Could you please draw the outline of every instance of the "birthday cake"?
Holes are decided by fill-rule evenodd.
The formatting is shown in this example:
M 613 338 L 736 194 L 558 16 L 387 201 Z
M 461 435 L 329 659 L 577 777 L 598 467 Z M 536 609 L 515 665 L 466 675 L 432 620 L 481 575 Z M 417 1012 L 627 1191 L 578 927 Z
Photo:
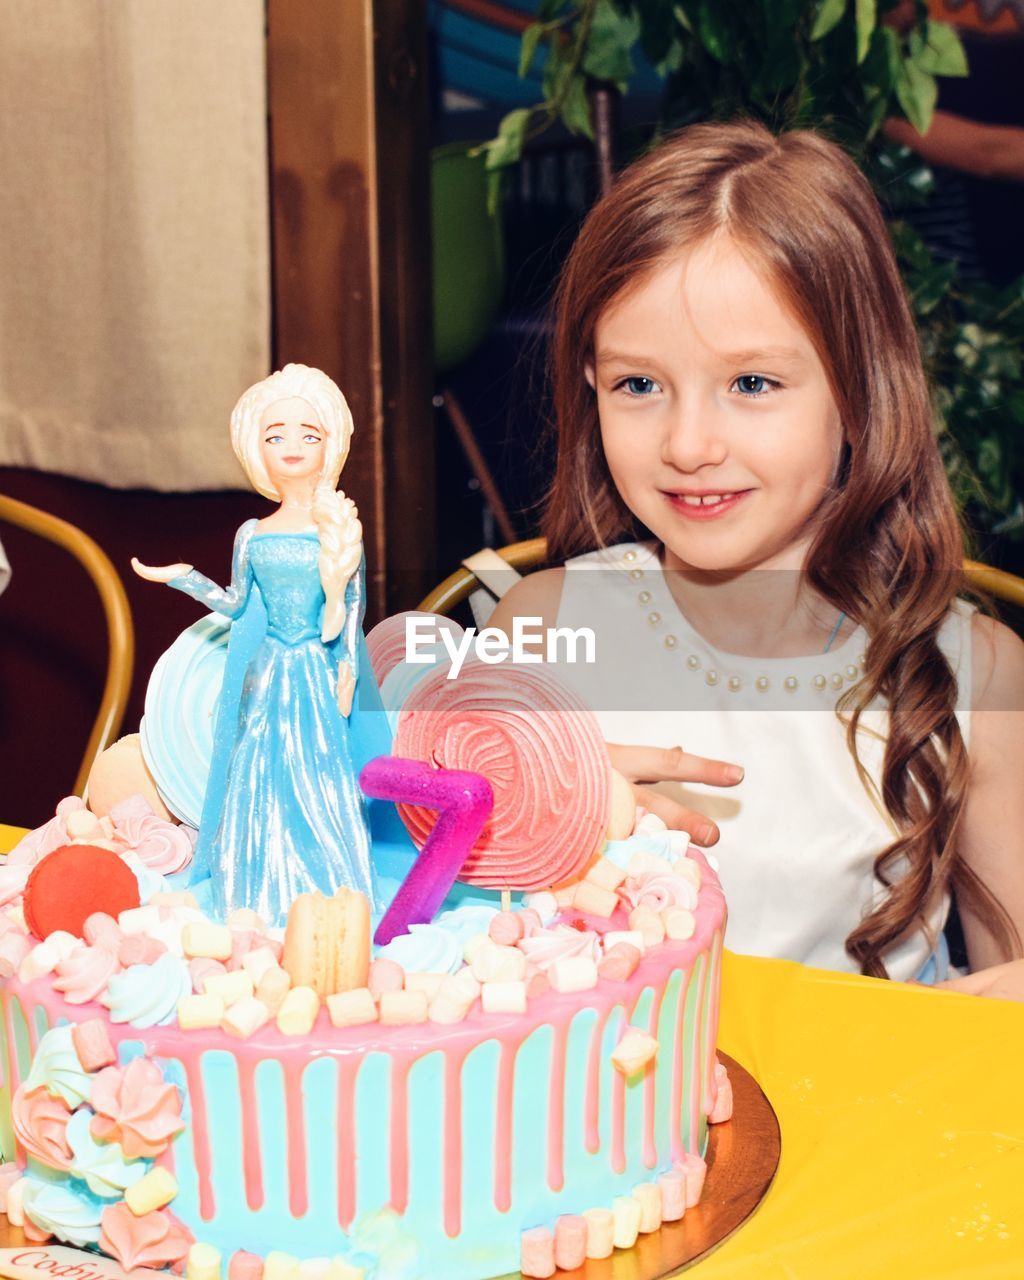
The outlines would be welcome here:
M 480 1280 L 514 1271 L 545 1277 L 609 1255 L 692 1208 L 701 1194 L 708 1125 L 731 1116 L 731 1086 L 715 1057 L 725 902 L 709 859 L 634 803 L 587 708 L 543 668 L 501 669 L 470 661 L 453 681 L 443 661 L 424 667 L 404 659 L 402 617 L 360 639 L 362 571 L 354 506 L 333 492 L 348 441 L 343 398 L 324 375 L 294 365 L 245 394 L 232 419 L 259 429 L 254 484 L 278 498 L 312 476 L 334 529 L 239 530 L 231 590 L 223 591 L 185 565 L 135 568 L 220 610 L 184 633 L 153 674 L 142 733 L 100 757 L 84 801 L 71 797 L 13 849 L 0 871 L 0 1206 L 28 1237 L 106 1253 L 126 1270 L 171 1268 L 197 1280 L 359 1280 Z M 341 576 L 324 569 L 325 543 L 344 562 Z

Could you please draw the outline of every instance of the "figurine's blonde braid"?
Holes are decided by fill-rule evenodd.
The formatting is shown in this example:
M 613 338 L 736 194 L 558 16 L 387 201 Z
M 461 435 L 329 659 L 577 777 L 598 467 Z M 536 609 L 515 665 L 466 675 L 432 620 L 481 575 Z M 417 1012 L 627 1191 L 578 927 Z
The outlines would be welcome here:
M 314 490 L 313 517 L 317 527 L 320 545 L 318 565 L 325 596 L 321 638 L 325 644 L 336 638 L 341 632 L 345 617 L 345 593 L 349 581 L 359 568 L 362 552 L 362 528 L 355 503 L 341 491 L 337 491 L 328 483 L 322 483 Z

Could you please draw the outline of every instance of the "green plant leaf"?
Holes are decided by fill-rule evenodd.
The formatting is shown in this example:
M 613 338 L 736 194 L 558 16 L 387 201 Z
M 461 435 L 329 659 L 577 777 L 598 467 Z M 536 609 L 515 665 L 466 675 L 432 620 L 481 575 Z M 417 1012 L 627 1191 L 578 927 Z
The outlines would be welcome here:
M 858 65 L 862 63 L 867 55 L 872 34 L 875 30 L 877 19 L 877 5 L 876 0 L 856 0 L 855 9 L 857 60 Z
M 526 77 L 535 57 L 540 40 L 544 33 L 544 27 L 538 23 L 533 23 L 523 31 L 522 36 L 518 74 L 521 79 Z
M 532 112 L 530 108 L 518 108 L 505 115 L 500 124 L 498 135 L 486 144 L 486 169 L 491 170 L 500 169 L 516 162 L 521 156 L 527 130 Z
M 700 0 L 697 31 L 701 42 L 709 54 L 717 61 L 724 64 L 730 64 L 735 60 L 736 38 L 743 30 L 723 12 L 717 0 Z
M 918 51 L 913 55 L 913 61 L 920 70 L 936 76 L 961 77 L 967 76 L 969 72 L 965 51 L 958 35 L 950 24 L 929 20 Z
M 586 90 L 586 79 L 581 75 L 575 75 L 572 80 L 560 107 L 560 115 L 567 128 L 574 134 L 582 134 L 590 139 L 594 137 L 589 101 Z
M 592 78 L 617 84 L 624 90 L 635 69 L 631 52 L 640 35 L 640 20 L 633 14 L 625 15 L 613 6 L 610 0 L 598 0 L 582 62 L 583 71 Z
M 811 42 L 822 39 L 840 22 L 846 10 L 847 0 L 821 0 L 810 35 Z
M 930 126 L 937 99 L 937 87 L 935 77 L 923 71 L 913 61 L 907 60 L 902 63 L 896 85 L 896 92 L 899 103 L 907 117 L 921 135 L 926 134 Z

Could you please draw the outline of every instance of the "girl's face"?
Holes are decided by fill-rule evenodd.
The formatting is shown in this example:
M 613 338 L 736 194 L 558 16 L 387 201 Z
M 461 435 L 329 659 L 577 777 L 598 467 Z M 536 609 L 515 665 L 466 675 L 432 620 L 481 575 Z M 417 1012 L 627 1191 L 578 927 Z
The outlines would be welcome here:
M 263 412 L 260 422 L 261 455 L 268 474 L 276 489 L 282 480 L 286 483 L 312 479 L 314 486 L 323 469 L 326 441 L 326 434 L 309 402 L 297 397 L 292 397 L 273 403 Z
M 586 374 L 596 389 L 603 447 L 613 480 L 625 504 L 665 546 L 667 567 L 733 572 L 758 567 L 800 568 L 811 540 L 809 522 L 835 476 L 842 439 L 840 422 L 823 367 L 806 332 L 780 303 L 728 236 L 718 236 L 656 267 L 633 289 L 615 299 L 597 321 L 594 366 Z

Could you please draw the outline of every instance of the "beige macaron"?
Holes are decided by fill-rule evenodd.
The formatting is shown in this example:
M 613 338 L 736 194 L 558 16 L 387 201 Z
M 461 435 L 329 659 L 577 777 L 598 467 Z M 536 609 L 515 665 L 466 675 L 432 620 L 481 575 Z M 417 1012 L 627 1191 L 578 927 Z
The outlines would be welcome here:
M 316 893 L 300 894 L 290 906 L 286 927 L 282 965 L 290 977 L 294 986 L 310 986 L 322 997 L 366 986 L 370 957 L 370 913 L 368 900 L 362 893 L 341 887 L 332 898 Z

